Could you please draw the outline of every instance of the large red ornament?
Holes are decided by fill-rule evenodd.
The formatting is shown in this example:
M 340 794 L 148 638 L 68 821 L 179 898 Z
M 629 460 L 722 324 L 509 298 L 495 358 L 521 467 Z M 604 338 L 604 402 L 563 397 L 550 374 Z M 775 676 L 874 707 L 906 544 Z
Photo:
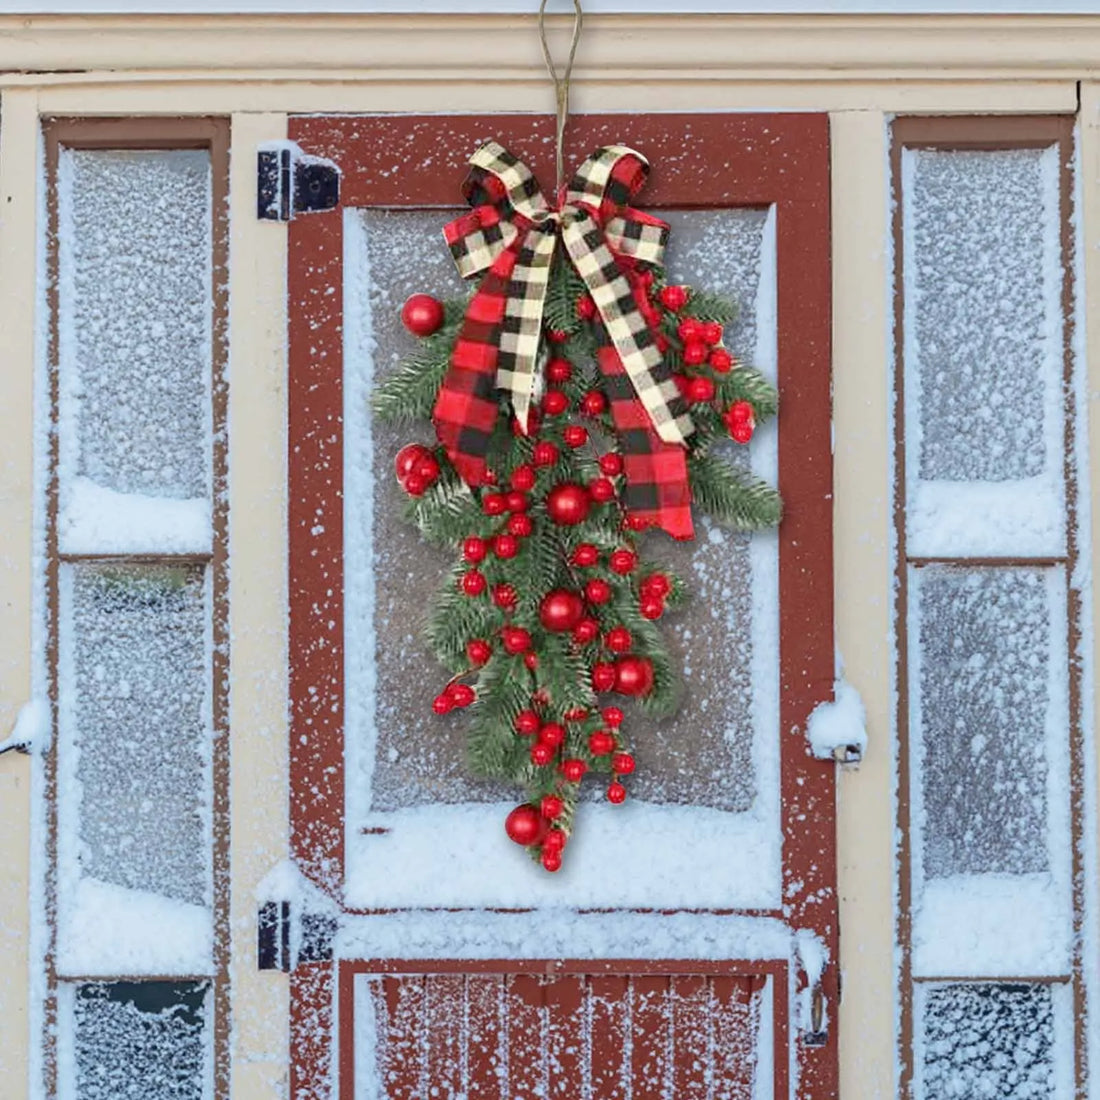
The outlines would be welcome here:
M 400 449 L 395 458 L 395 471 L 398 481 L 402 482 L 415 471 L 419 463 L 425 458 L 429 457 L 431 453 L 427 447 L 421 444 L 409 444 Z
M 625 657 L 617 660 L 614 667 L 615 677 L 614 689 L 621 694 L 636 696 L 647 694 L 653 688 L 654 676 L 652 662 L 647 658 Z
M 564 526 L 573 526 L 581 523 L 587 518 L 590 506 L 590 497 L 582 485 L 567 482 L 554 487 L 547 496 L 547 511 L 554 523 Z
M 584 615 L 584 603 L 578 593 L 563 589 L 556 589 L 546 595 L 540 605 L 540 621 L 547 630 L 557 633 L 571 631 Z
M 526 847 L 538 842 L 544 834 L 547 827 L 546 821 L 535 807 L 525 804 L 516 807 L 507 816 L 505 822 L 505 830 L 509 838 L 516 843 Z
M 437 331 L 442 325 L 444 318 L 444 306 L 438 299 L 426 294 L 415 294 L 406 300 L 401 311 L 401 319 L 406 328 L 415 335 L 425 338 Z

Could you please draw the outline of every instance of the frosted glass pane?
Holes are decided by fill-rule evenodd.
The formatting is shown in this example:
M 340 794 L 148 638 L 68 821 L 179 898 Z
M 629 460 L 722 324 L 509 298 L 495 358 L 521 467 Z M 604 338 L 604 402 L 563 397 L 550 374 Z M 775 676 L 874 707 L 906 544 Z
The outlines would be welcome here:
M 1011 1098 L 1015 1100 L 1067 1100 L 1073 1091 L 1066 1087 L 1072 1071 L 1061 1032 L 1063 1028 L 1058 1002 L 1062 991 L 1040 984 L 952 984 L 918 988 L 918 1100 L 981 1100 L 985 1098 Z
M 370 789 L 370 808 L 377 811 L 444 802 L 500 802 L 515 797 L 511 789 L 469 778 L 464 766 L 464 723 L 439 720 L 430 709 L 443 678 L 421 637 L 428 597 L 441 582 L 453 556 L 429 548 L 401 518 L 404 496 L 392 475 L 392 455 L 415 435 L 407 428 L 371 423 L 352 404 L 348 416 L 346 554 L 348 654 L 347 700 L 350 736 L 376 738 L 374 753 L 364 752 L 357 781 Z M 761 707 L 754 672 L 762 662 L 777 665 L 774 630 L 753 620 L 767 582 L 754 575 L 753 553 L 775 557 L 775 539 L 760 535 L 754 552 L 747 537 L 726 533 L 704 520 L 694 543 L 678 546 L 662 536 L 648 536 L 644 553 L 675 568 L 690 584 L 694 597 L 689 608 L 663 623 L 675 663 L 684 669 L 687 688 L 682 708 L 672 720 L 658 723 L 631 716 L 630 733 L 640 766 L 631 781 L 633 797 L 662 803 L 684 803 L 737 811 L 749 809 L 757 792 L 755 736 L 774 734 L 774 708 Z M 413 346 L 399 319 L 399 308 L 408 294 L 427 290 L 442 296 L 465 292 L 440 235 L 446 213 L 364 210 L 358 216 L 366 273 L 362 346 L 352 349 L 375 378 L 392 372 Z M 727 294 L 740 304 L 740 313 L 726 340 L 739 357 L 755 362 L 758 345 L 774 338 L 774 315 L 757 318 L 758 300 L 768 301 L 768 211 L 750 210 L 663 212 L 674 228 L 668 254 L 670 278 Z M 348 394 L 369 393 L 369 380 L 356 381 L 352 370 Z M 747 464 L 747 451 L 731 446 L 730 457 Z M 430 442 L 430 428 L 418 437 Z
M 63 483 L 84 477 L 103 490 L 165 498 L 201 498 L 209 495 L 209 400 L 211 353 L 211 171 L 208 151 L 63 150 L 59 168 L 59 316 Z
M 1058 149 L 978 151 L 908 149 L 903 154 L 905 384 L 910 555 L 1058 553 L 1064 543 L 1062 452 L 1062 276 Z
M 138 983 L 123 982 L 64 987 L 61 1000 L 69 1016 L 59 1046 L 59 1079 L 63 1100 L 201 1100 L 209 1095 L 210 1063 L 206 1030 L 207 988 L 202 984 L 157 982 Z
M 210 762 L 209 661 L 207 638 L 207 602 L 203 569 L 189 566 L 82 566 L 65 567 L 62 574 L 60 791 L 58 800 L 65 853 L 79 861 L 80 874 L 107 883 L 197 905 L 207 905 L 210 896 L 209 813 Z

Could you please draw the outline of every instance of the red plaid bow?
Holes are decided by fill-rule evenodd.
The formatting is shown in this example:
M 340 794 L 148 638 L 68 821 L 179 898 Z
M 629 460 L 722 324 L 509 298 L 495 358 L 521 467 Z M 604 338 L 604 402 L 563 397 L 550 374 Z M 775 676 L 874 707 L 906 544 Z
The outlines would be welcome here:
M 656 345 L 652 308 L 635 267 L 638 262 L 661 264 L 668 224 L 626 205 L 645 182 L 649 165 L 639 153 L 622 146 L 601 148 L 578 169 L 559 211 L 549 209 L 528 168 L 493 141 L 475 153 L 463 192 L 473 209 L 444 227 L 444 233 L 462 277 L 486 273 L 469 307 L 432 415 L 438 435 L 462 478 L 473 487 L 485 483 L 488 445 L 498 412 L 497 389 L 510 393 L 515 414 L 524 431 L 539 380 L 537 370 L 544 301 L 552 259 L 559 236 L 591 295 L 612 343 L 597 356 L 623 452 L 626 482 L 624 506 L 642 524 L 659 526 L 678 539 L 693 537 L 684 442 L 693 429 L 685 404 Z

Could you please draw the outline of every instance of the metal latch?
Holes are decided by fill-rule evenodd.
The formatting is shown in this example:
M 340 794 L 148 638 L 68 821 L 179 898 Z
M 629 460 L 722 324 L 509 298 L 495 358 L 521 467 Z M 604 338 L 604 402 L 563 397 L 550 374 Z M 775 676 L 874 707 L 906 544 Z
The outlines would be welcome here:
M 330 160 L 304 153 L 298 145 L 290 140 L 264 143 L 258 149 L 257 172 L 257 217 L 262 220 L 288 221 L 297 214 L 330 210 L 338 207 L 340 198 L 340 174 L 338 166 Z

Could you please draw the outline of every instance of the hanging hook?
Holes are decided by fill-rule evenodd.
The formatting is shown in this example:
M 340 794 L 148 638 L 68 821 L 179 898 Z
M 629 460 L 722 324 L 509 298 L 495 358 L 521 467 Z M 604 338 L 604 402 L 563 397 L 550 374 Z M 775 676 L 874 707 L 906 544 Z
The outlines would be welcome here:
M 583 13 L 580 0 L 573 0 L 574 14 L 572 37 L 568 57 L 560 79 L 550 52 L 545 25 L 545 11 L 548 0 L 541 0 L 538 17 L 538 26 L 541 46 L 547 70 L 554 84 L 557 106 L 555 155 L 557 183 L 556 190 L 559 195 L 564 185 L 563 148 L 564 131 L 568 115 L 568 104 L 571 73 L 583 23 Z

